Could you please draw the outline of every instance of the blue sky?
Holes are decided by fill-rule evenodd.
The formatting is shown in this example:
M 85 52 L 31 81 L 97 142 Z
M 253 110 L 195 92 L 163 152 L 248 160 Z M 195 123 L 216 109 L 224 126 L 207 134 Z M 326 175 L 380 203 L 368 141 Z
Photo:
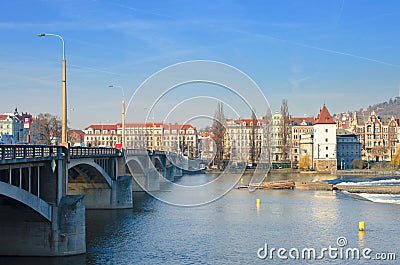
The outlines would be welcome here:
M 144 80 L 154 73 L 170 65 L 189 60 L 210 60 L 222 62 L 236 67 L 251 77 L 259 86 L 268 100 L 272 111 L 278 110 L 283 98 L 288 99 L 290 113 L 296 116 L 316 115 L 325 102 L 331 113 L 357 109 L 386 100 L 399 94 L 400 82 L 400 1 L 350 1 L 346 0 L 328 1 L 143 1 L 86 1 L 66 0 L 31 1 L 16 0 L 0 2 L 0 46 L 1 112 L 11 111 L 17 106 L 20 111 L 27 111 L 35 115 L 42 112 L 49 112 L 61 116 L 61 42 L 55 37 L 37 38 L 37 32 L 62 34 L 66 44 L 69 127 L 82 129 L 93 123 L 114 123 L 120 120 L 121 89 L 108 87 L 109 83 L 123 87 L 127 101 Z M 214 109 L 216 105 L 210 105 L 207 109 Z

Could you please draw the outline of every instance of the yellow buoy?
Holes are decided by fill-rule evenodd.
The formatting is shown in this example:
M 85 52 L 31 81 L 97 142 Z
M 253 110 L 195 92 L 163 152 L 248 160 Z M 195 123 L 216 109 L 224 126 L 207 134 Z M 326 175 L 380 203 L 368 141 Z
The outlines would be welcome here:
M 259 205 L 260 205 L 261 201 L 258 197 L 256 200 L 256 204 Z
M 359 231 L 364 231 L 365 229 L 365 222 L 364 221 L 360 221 L 359 224 Z
M 244 183 L 244 179 L 242 177 L 240 180 L 240 183 Z

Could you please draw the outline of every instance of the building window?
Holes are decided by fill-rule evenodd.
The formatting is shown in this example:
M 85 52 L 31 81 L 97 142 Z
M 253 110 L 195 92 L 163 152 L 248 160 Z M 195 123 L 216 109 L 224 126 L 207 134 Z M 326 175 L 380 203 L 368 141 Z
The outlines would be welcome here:
M 328 154 L 326 154 L 326 158 L 328 158 Z
M 328 133 L 328 129 L 325 129 L 325 132 Z
M 328 142 L 328 138 L 327 139 L 326 137 L 325 142 Z
M 328 146 L 326 146 L 326 150 L 328 150 Z

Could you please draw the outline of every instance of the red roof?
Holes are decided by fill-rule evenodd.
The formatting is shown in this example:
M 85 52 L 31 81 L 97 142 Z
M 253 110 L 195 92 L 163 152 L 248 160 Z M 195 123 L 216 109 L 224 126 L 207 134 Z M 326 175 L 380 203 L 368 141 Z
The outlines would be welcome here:
M 159 129 L 162 128 L 172 130 L 186 130 L 191 129 L 196 130 L 196 127 L 193 126 L 189 124 L 166 124 L 162 122 L 154 122 L 154 127 Z M 125 123 L 125 127 L 128 128 L 152 128 L 153 126 L 153 122 L 147 122 L 145 123 Z M 122 127 L 121 123 L 118 123 L 115 125 L 118 129 Z
M 213 137 L 213 133 L 211 132 L 199 132 L 198 135 L 202 137 Z
M 10 115 L 0 115 L 0 120 L 4 120 L 8 118 L 7 117 Z
M 117 128 L 117 126 L 115 125 L 91 125 L 84 130 L 88 130 L 90 128 L 94 130 L 116 130 Z
M 298 118 L 294 117 L 291 117 L 290 120 L 291 124 L 295 126 L 300 126 L 305 122 L 308 127 L 310 123 L 312 125 L 314 124 L 316 120 L 315 121 L 314 117 L 302 117 Z
M 142 128 L 146 127 L 147 128 L 152 128 L 153 126 L 153 122 L 149 122 L 147 123 L 125 123 L 125 128 Z M 157 128 L 161 128 L 163 127 L 163 123 L 159 122 L 154 122 L 154 127 Z M 120 123 L 118 123 L 116 124 L 117 128 L 121 128 L 122 126 L 122 124 Z
M 191 129 L 195 130 L 197 129 L 193 126 L 189 124 L 165 124 L 164 127 L 166 129 L 171 130 L 169 131 L 174 130 L 187 130 Z
M 336 123 L 333 119 L 325 105 L 324 105 L 321 110 L 319 114 L 315 123 L 313 124 L 336 124 Z
M 244 122 L 246 127 L 247 127 L 251 126 L 251 122 L 253 122 L 253 119 L 234 119 L 234 123 L 238 125 L 242 125 Z M 263 120 L 257 119 L 257 123 L 260 122 L 260 124 L 263 124 Z M 231 121 L 232 119 L 227 119 L 227 121 Z

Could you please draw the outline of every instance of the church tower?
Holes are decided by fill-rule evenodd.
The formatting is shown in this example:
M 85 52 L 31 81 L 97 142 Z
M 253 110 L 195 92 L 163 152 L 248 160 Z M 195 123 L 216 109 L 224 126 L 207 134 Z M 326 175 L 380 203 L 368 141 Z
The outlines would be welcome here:
M 325 105 L 322 108 L 314 125 L 313 155 L 313 166 L 315 170 L 320 171 L 331 171 L 337 169 L 336 148 L 336 123 L 333 119 Z

